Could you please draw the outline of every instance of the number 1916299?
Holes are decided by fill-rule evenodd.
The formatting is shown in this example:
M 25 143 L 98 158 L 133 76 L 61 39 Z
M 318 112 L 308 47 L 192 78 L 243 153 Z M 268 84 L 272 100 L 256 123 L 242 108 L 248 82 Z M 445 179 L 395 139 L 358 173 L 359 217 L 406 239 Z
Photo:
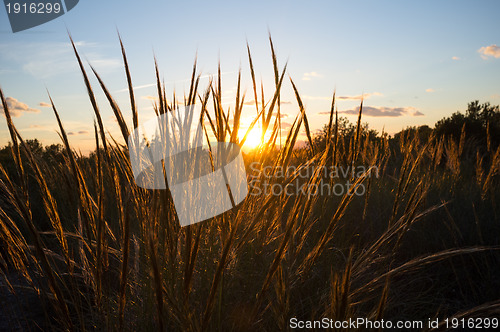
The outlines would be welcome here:
M 456 329 L 460 328 L 464 329 L 468 328 L 475 329 L 492 329 L 490 328 L 497 329 L 499 326 L 499 318 L 460 318 L 462 319 L 454 318 L 450 319 L 446 318 L 445 321 L 446 329 L 451 328 Z
M 43 3 L 15 3 L 7 3 L 6 6 L 8 14 L 14 13 L 15 14 L 25 14 L 29 13 L 34 14 L 49 14 L 53 13 L 57 14 L 61 12 L 61 3 L 49 3 L 51 2 Z

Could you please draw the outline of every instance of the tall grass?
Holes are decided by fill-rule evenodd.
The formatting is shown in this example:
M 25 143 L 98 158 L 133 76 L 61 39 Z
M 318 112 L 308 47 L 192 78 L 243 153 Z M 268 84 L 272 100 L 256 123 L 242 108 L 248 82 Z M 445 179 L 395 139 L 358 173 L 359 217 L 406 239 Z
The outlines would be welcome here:
M 195 60 L 186 105 L 201 103 L 205 136 L 243 145 L 253 126 L 258 125 L 269 140 L 245 156 L 246 161 L 275 166 L 272 171 L 294 165 L 296 170 L 283 177 L 271 173 L 271 184 L 287 185 L 299 179 L 307 185 L 341 184 L 350 179 L 355 186 L 341 195 L 254 195 L 255 186 L 241 204 L 230 211 L 202 223 L 180 228 L 169 190 L 146 190 L 135 185 L 126 147 L 107 134 L 94 90 L 75 44 L 71 42 L 95 116 L 95 152 L 89 157 L 82 157 L 72 148 L 55 103 L 50 98 L 64 148 L 62 161 L 48 163 L 33 153 L 14 125 L 2 89 L 0 95 L 12 143 L 11 150 L 14 172 L 9 172 L 0 165 L 0 237 L 6 258 L 0 261 L 0 276 L 6 280 L 14 273 L 23 274 L 49 308 L 47 325 L 56 330 L 167 330 L 198 331 L 287 330 L 290 317 L 304 319 L 366 317 L 373 319 L 423 318 L 427 315 L 473 316 L 499 308 L 497 300 L 481 305 L 473 301 L 455 307 L 444 299 L 441 303 L 410 285 L 426 278 L 440 277 L 461 289 L 463 281 L 478 282 L 462 275 L 465 262 L 498 262 L 498 238 L 484 238 L 483 233 L 499 229 L 495 196 L 499 194 L 500 148 L 488 162 L 478 155 L 472 166 L 462 165 L 460 157 L 465 138 L 461 138 L 459 145 L 433 137 L 422 143 L 417 136 L 403 137 L 396 146 L 385 134 L 373 139 L 363 132 L 361 103 L 354 137 L 340 135 L 334 93 L 332 98 L 325 149 L 315 146 L 299 88 L 290 77 L 290 84 L 298 105 L 298 114 L 282 143 L 281 93 L 285 86 L 286 65 L 279 67 L 273 42 L 269 38 L 275 81 L 273 96 L 266 101 L 263 85 L 257 86 L 250 48 L 247 44 L 256 115 L 243 138 L 238 137 L 245 96 L 241 91 L 241 70 L 238 76 L 235 103 L 231 111 L 222 104 L 220 65 L 217 75 L 202 92 Z M 95 70 L 91 68 L 117 120 L 121 134 L 126 142 L 131 129 L 125 122 L 126 117 Z M 157 93 L 156 114 L 170 112 L 177 107 L 177 95 L 169 100 L 155 59 Z M 353 167 L 367 165 L 366 173 L 346 179 L 326 178 L 319 170 L 325 167 Z M 120 38 L 133 125 L 137 128 L 140 122 L 125 48 Z M 446 208 L 472 199 L 475 219 L 457 219 L 456 208 L 445 223 L 439 215 Z M 470 225 L 478 229 L 481 240 L 446 242 L 461 237 Z M 33 212 L 35 204 L 40 204 L 50 226 L 42 228 Z M 410 315 L 396 309 L 401 305 L 418 309 L 423 302 L 429 311 Z M 367 191 L 362 197 L 352 194 L 356 184 L 366 184 Z M 307 148 L 297 148 L 296 143 L 303 132 L 309 144 Z M 307 178 L 300 177 L 300 171 L 313 166 L 317 169 Z M 477 268 L 485 274 L 492 271 Z

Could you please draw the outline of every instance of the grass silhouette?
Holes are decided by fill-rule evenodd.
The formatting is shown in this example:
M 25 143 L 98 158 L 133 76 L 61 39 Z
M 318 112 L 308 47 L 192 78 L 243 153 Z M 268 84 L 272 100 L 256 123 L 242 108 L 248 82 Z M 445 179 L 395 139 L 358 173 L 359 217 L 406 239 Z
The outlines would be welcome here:
M 398 142 L 385 135 L 370 137 L 361 124 L 363 103 L 360 107 L 354 135 L 341 135 L 333 94 L 325 144 L 320 146 L 313 137 L 298 86 L 289 78 L 298 106 L 298 114 L 281 144 L 280 95 L 286 84 L 286 65 L 279 69 L 273 41 L 269 38 L 275 83 L 273 96 L 267 100 L 257 84 L 250 49 L 247 45 L 256 115 L 244 137 L 238 137 L 245 96 L 241 91 L 241 72 L 238 77 L 235 103 L 231 110 L 222 105 L 220 65 L 217 77 L 202 91 L 195 61 L 185 105 L 200 103 L 204 112 L 204 131 L 218 140 L 243 145 L 253 127 L 258 124 L 269 140 L 245 155 L 246 162 L 278 169 L 293 166 L 296 171 L 284 176 L 269 176 L 265 180 L 282 187 L 297 180 L 308 186 L 344 184 L 348 180 L 355 185 L 341 195 L 294 195 L 252 194 L 253 186 L 244 202 L 232 210 L 204 222 L 181 228 L 168 190 L 146 190 L 135 185 L 126 147 L 106 133 L 93 88 L 76 47 L 72 44 L 95 115 L 95 151 L 88 157 L 80 155 L 72 148 L 55 103 L 50 99 L 63 145 L 62 158 L 47 160 L 34 152 L 14 126 L 2 89 L 0 95 L 10 135 L 10 166 L 0 165 L 0 274 L 13 292 L 17 288 L 8 282 L 13 272 L 22 276 L 37 293 L 46 310 L 47 326 L 54 330 L 166 330 L 199 331 L 288 330 L 290 318 L 312 320 L 326 317 L 336 320 L 363 317 L 373 320 L 485 317 L 499 311 L 498 262 L 498 211 L 500 148 L 491 151 L 492 158 L 484 158 L 478 151 L 475 161 L 464 161 L 460 158 L 466 138 L 462 137 L 459 143 L 432 135 L 425 140 L 414 134 L 400 135 Z M 354 167 L 366 165 L 366 172 L 344 179 L 327 177 L 321 172 L 313 172 L 305 179 L 300 172 L 306 168 Z M 125 143 L 131 130 L 126 123 L 124 114 L 95 70 L 91 68 L 114 113 Z M 172 111 L 177 105 L 177 96 L 168 101 L 155 59 L 158 98 L 154 108 L 157 115 Z M 126 52 L 120 40 L 130 99 L 133 127 L 140 124 Z M 309 144 L 304 148 L 295 147 L 301 132 L 305 132 Z M 363 196 L 352 194 L 359 183 L 367 189 Z

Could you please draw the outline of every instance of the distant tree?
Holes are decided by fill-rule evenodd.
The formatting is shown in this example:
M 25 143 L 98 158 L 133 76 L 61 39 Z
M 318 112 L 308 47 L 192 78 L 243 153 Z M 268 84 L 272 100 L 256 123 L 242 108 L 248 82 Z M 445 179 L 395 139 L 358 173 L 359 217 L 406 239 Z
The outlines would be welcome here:
M 352 123 L 345 117 L 338 117 L 338 132 L 339 138 L 347 139 L 347 142 L 350 138 L 355 136 L 357 127 L 356 124 Z M 323 151 L 326 147 L 326 140 L 328 133 L 328 124 L 325 124 L 316 134 L 313 138 L 313 143 L 317 150 L 318 151 Z M 361 126 L 361 133 L 360 135 L 362 139 L 365 139 L 367 135 L 372 139 L 377 139 L 378 133 L 375 129 L 370 129 L 368 123 L 363 123 Z M 334 122 L 331 134 L 333 139 L 335 133 L 335 124 Z
M 401 136 L 405 137 L 412 138 L 416 135 L 418 135 L 421 142 L 427 142 L 427 141 L 432 133 L 433 129 L 426 125 L 416 127 L 416 126 L 406 128 L 399 132 L 395 134 L 394 135 L 394 140 L 399 141 L 401 138 Z
M 11 153 L 12 143 L 10 142 L 8 142 L 8 144 L 0 149 L 0 163 L 4 161 L 5 161 L 11 157 Z
M 62 145 L 60 144 L 52 144 L 47 146 L 46 145 L 44 153 L 53 154 L 53 155 L 58 154 L 62 152 Z
M 28 139 L 24 141 L 28 147 L 33 155 L 37 158 L 42 160 L 49 164 L 54 163 L 59 163 L 64 161 L 63 148 L 61 144 L 52 144 L 44 147 L 38 139 Z M 12 175 L 15 169 L 15 165 L 12 156 L 12 143 L 8 141 L 8 144 L 2 148 L 0 148 L 0 163 L 4 169 L 6 169 L 8 174 Z M 27 162 L 23 147 L 21 149 L 21 154 L 23 163 Z
M 39 140 L 38 142 L 38 139 L 34 138 L 36 139 L 27 139 L 25 142 L 33 154 L 34 156 L 41 157 L 43 154 L 43 146 Z
M 0 165 L 6 170 L 8 174 L 12 174 L 13 171 L 15 166 L 12 157 L 12 143 L 8 141 L 8 144 L 2 148 L 0 150 Z
M 473 138 L 480 145 L 486 145 L 488 140 L 487 135 L 488 133 L 493 147 L 497 147 L 500 142 L 500 111 L 499 106 L 493 106 L 488 102 L 481 104 L 477 100 L 469 103 L 465 114 L 458 112 L 453 113 L 450 117 L 444 118 L 438 121 L 435 126 L 435 130 L 438 137 L 450 137 L 456 140 L 460 139 L 462 129 L 465 125 L 465 134 L 468 139 Z
M 48 162 L 61 162 L 64 160 L 62 152 L 63 152 L 63 146 L 60 144 L 50 144 L 52 145 L 45 146 L 43 154 L 43 159 Z

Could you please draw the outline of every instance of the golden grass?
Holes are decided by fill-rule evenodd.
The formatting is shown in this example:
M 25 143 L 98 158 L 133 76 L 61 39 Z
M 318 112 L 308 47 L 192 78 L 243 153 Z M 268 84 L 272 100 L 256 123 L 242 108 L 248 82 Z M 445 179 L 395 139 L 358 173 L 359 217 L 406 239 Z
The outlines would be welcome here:
M 487 245 L 451 248 L 429 254 L 415 256 L 403 262 L 397 257 L 409 231 L 415 224 L 440 210 L 446 203 L 427 203 L 429 192 L 449 179 L 455 184 L 463 180 L 460 159 L 466 139 L 462 136 L 458 145 L 433 138 L 421 143 L 417 137 L 400 137 L 398 157 L 385 134 L 378 139 L 370 139 L 361 126 L 362 102 L 353 138 L 339 134 L 339 120 L 333 92 L 325 149 L 314 145 L 306 110 L 294 81 L 290 81 L 298 106 L 298 114 L 283 144 L 281 140 L 280 97 L 287 65 L 280 70 L 273 43 L 270 39 L 275 85 L 272 98 L 266 102 L 261 84 L 260 103 L 250 48 L 247 44 L 256 115 L 243 138 L 239 141 L 238 134 L 245 96 L 241 91 L 241 70 L 238 75 L 235 103 L 232 112 L 222 106 L 220 64 L 216 81 L 211 80 L 203 93 L 199 92 L 200 75 L 194 62 L 186 104 L 201 103 L 203 111 L 201 117 L 206 137 L 210 133 L 220 141 L 229 141 L 243 145 L 253 126 L 261 124 L 263 140 L 267 132 L 271 139 L 246 157 L 263 165 L 279 167 L 297 166 L 297 172 L 270 180 L 283 186 L 299 179 L 299 171 L 313 165 L 319 167 L 368 165 L 367 171 L 351 180 L 355 185 L 365 183 L 368 190 L 362 199 L 353 194 L 354 186 L 340 197 L 325 195 L 250 195 L 234 209 L 202 223 L 180 228 L 169 192 L 143 189 L 135 185 L 126 148 L 106 133 L 93 89 L 75 44 L 71 41 L 94 112 L 96 151 L 90 158 L 80 156 L 73 150 L 54 102 L 50 98 L 64 147 L 64 161 L 49 166 L 34 154 L 15 128 L 1 88 L 0 94 L 12 142 L 13 174 L 0 167 L 0 192 L 9 210 L 0 204 L 0 238 L 5 244 L 11 267 L 29 279 L 35 270 L 47 283 L 32 284 L 55 310 L 50 316 L 55 328 L 66 330 L 181 330 L 185 331 L 264 330 L 287 329 L 289 318 L 298 316 L 309 319 L 323 315 L 337 320 L 364 315 L 380 320 L 391 303 L 391 279 L 459 255 L 475 254 L 498 249 Z M 478 154 L 475 167 L 476 185 L 485 201 L 497 190 L 496 176 L 500 169 L 500 149 L 497 149 L 487 166 Z M 372 202 L 384 194 L 386 209 L 383 227 L 373 230 L 373 236 L 361 242 L 358 231 L 350 232 L 349 228 L 361 223 L 360 228 L 378 220 Z M 126 142 L 130 132 L 120 108 L 96 71 L 91 68 L 117 120 L 122 135 Z M 160 115 L 175 109 L 177 96 L 168 101 L 155 58 L 158 101 L 154 110 Z M 139 120 L 125 48 L 120 38 L 133 124 L 137 128 Z M 41 230 L 32 211 L 36 198 L 32 187 L 37 189 L 50 225 L 50 230 Z M 345 180 L 327 179 L 317 170 L 304 181 L 308 185 L 320 185 L 325 181 L 335 184 Z M 307 149 L 296 149 L 295 145 L 303 129 L 309 144 Z M 476 309 L 480 314 L 499 305 L 495 302 Z M 442 156 L 447 156 L 447 170 L 440 171 Z M 393 175 L 387 174 L 387 165 L 394 166 Z M 70 207 L 70 214 L 62 213 L 64 205 Z M 457 316 L 473 315 L 472 309 Z M 0 268 L 3 278 L 9 276 Z

